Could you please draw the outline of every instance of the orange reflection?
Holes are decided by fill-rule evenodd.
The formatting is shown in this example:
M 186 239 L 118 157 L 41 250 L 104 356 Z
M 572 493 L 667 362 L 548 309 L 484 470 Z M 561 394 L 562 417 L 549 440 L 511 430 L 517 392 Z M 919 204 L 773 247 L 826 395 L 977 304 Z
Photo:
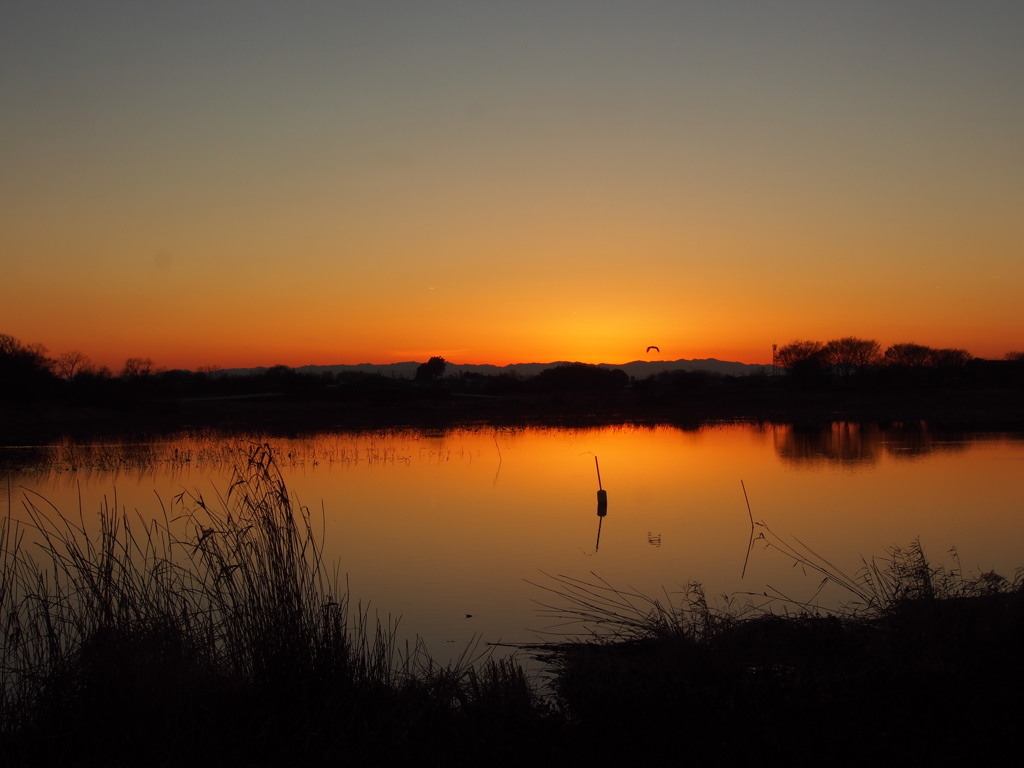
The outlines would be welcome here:
M 846 571 L 855 572 L 866 558 L 920 537 L 929 556 L 940 560 L 949 546 L 958 545 L 966 565 L 1012 573 L 1024 548 L 1024 516 L 1020 515 L 1018 481 L 1024 443 L 1011 437 L 935 435 L 919 425 L 888 430 L 839 423 L 826 430 L 807 433 L 787 427 L 720 426 L 695 430 L 621 427 L 579 430 L 485 429 L 431 433 L 329 434 L 299 439 L 270 439 L 289 487 L 299 503 L 307 505 L 326 543 L 326 555 L 357 598 L 402 619 L 409 632 L 422 634 L 443 651 L 449 640 L 460 646 L 478 632 L 493 640 L 533 640 L 539 627 L 533 601 L 541 596 L 523 580 L 543 581 L 543 573 L 602 578 L 650 594 L 677 590 L 691 580 L 702 581 L 710 594 L 765 591 L 768 586 L 795 597 L 812 595 L 819 584 L 777 554 L 755 546 L 745 580 L 740 578 L 751 527 L 740 482 L 746 485 L 754 518 L 784 537 L 797 537 Z M 195 489 L 211 501 L 225 491 L 233 462 L 244 458 L 247 442 L 200 435 L 160 444 L 50 447 L 47 472 L 8 473 L 13 517 L 20 515 L 19 494 L 33 491 L 88 521 L 104 502 L 133 514 L 162 515 L 160 499 L 174 517 L 173 498 L 184 489 Z M 595 514 L 595 491 L 607 491 L 606 515 Z

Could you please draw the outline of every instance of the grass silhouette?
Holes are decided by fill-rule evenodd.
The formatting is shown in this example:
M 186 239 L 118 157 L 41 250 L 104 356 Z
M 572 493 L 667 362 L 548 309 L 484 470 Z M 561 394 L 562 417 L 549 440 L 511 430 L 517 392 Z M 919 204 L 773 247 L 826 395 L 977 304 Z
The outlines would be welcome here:
M 182 494 L 153 522 L 104 508 L 94 532 L 82 517 L 69 518 L 36 495 L 24 502 L 30 525 L 18 525 L 9 517 L 0 523 L 0 604 L 3 644 L 0 660 L 2 744 L 6 764 L 176 764 L 180 763 L 277 764 L 338 754 L 361 764 L 389 764 L 425 750 L 442 753 L 458 742 L 463 752 L 475 754 L 485 741 L 543 718 L 544 710 L 521 668 L 511 661 L 491 659 L 487 649 L 471 645 L 458 660 L 444 666 L 433 661 L 421 646 L 398 647 L 395 621 L 374 618 L 367 606 L 351 605 L 346 588 L 325 563 L 310 511 L 293 503 L 268 446 L 258 444 L 234 474 L 225 494 L 209 501 L 198 494 Z
M 785 542 L 760 522 L 764 544 L 848 590 L 851 602 L 830 610 L 768 594 L 729 597 L 722 608 L 710 605 L 700 584 L 691 583 L 680 593 L 654 597 L 615 587 L 596 576 L 588 580 L 553 575 L 540 587 L 548 594 L 541 609 L 568 638 L 531 649 L 551 666 L 552 688 L 562 712 L 570 713 L 582 743 L 595 745 L 592 758 L 622 760 L 641 754 L 648 760 L 672 760 L 683 737 L 688 758 L 732 765 L 764 757 L 773 744 L 790 764 L 859 764 L 870 759 L 974 763 L 1024 754 L 1015 734 L 1020 713 L 1019 690 L 1024 678 L 1024 575 L 1019 571 L 1012 581 L 992 572 L 965 576 L 956 558 L 951 570 L 931 565 L 918 541 L 867 562 L 855 576 L 843 573 L 804 545 Z M 631 734 L 625 741 L 609 739 L 609 734 Z
M 766 597 L 759 603 L 736 595 L 721 608 L 710 604 L 699 584 L 653 598 L 600 580 L 552 576 L 537 585 L 544 595 L 542 612 L 557 624 L 558 639 L 521 649 L 547 663 L 548 678 L 543 691 L 515 658 L 496 658 L 478 644 L 450 664 L 437 664 L 421 645 L 399 646 L 395 621 L 377 618 L 368 607 L 353 602 L 333 565 L 325 563 L 317 518 L 291 498 L 268 444 L 255 444 L 236 469 L 225 491 L 210 499 L 188 492 L 170 500 L 154 521 L 104 508 L 96 522 L 62 512 L 37 495 L 23 500 L 28 523 L 0 519 L 0 747 L 6 765 L 279 765 L 296 763 L 495 765 L 598 764 L 678 759 L 734 764 L 777 754 L 791 764 L 854 764 L 869 759 L 974 763 L 1022 756 L 1016 732 L 1024 670 L 1024 580 L 985 573 L 975 576 L 931 566 L 918 542 L 868 562 L 852 577 L 798 542 L 789 543 L 752 518 L 753 539 L 849 590 L 852 603 L 832 612 Z

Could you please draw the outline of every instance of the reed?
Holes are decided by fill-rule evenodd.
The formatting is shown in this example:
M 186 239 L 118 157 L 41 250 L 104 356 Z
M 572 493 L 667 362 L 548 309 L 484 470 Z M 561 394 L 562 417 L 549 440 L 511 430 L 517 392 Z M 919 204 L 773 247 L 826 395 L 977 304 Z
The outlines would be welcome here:
M 664 593 L 657 598 L 615 587 L 593 573 L 589 580 L 549 575 L 540 604 L 556 639 L 528 649 L 549 665 L 551 689 L 558 707 L 575 726 L 588 760 L 672 760 L 682 746 L 675 736 L 685 722 L 687 757 L 734 765 L 761 757 L 768 744 L 784 749 L 787 763 L 818 765 L 825 753 L 832 764 L 859 764 L 880 754 L 897 761 L 979 762 L 1005 754 L 1024 755 L 1016 736 L 1016 707 L 1011 704 L 1024 681 L 1024 662 L 1019 651 L 1024 638 L 1024 574 L 1019 569 L 1011 580 L 992 572 L 964 574 L 954 551 L 952 568 L 930 563 L 919 541 L 864 562 L 857 574 L 847 574 L 800 542 L 788 543 L 761 523 L 758 540 L 822 579 L 847 589 L 851 601 L 826 609 L 811 600 L 797 601 L 777 593 L 729 597 L 720 607 L 709 603 L 701 586 L 692 584 L 679 594 Z M 609 734 L 631 734 L 629 741 L 609 738 Z
M 767 598 L 766 604 L 788 605 L 803 613 L 820 615 L 827 614 L 878 618 L 897 612 L 908 603 L 923 600 L 948 600 L 1017 592 L 1024 586 L 1024 568 L 1018 568 L 1011 579 L 990 570 L 970 574 L 964 573 L 956 547 L 949 550 L 950 566 L 936 564 L 927 557 L 919 538 L 905 546 L 890 546 L 884 555 L 861 559 L 861 567 L 853 573 L 843 570 L 797 537 L 788 540 L 777 534 L 763 521 L 752 522 L 751 548 L 760 543 L 764 550 L 776 552 L 807 573 L 817 574 L 820 579 L 814 592 L 810 597 L 797 599 L 769 587 L 761 596 Z M 817 602 L 818 595 L 829 585 L 838 586 L 848 599 L 830 607 Z
M 472 723 L 477 738 L 538 718 L 533 689 L 515 663 L 490 659 L 489 649 L 476 644 L 451 664 L 436 664 L 419 642 L 403 649 L 396 640 L 397 620 L 377 617 L 368 606 L 352 602 L 337 569 L 324 561 L 322 523 L 289 495 L 270 445 L 257 444 L 236 468 L 225 491 L 208 498 L 197 492 L 176 496 L 152 521 L 105 504 L 95 523 L 82 512 L 66 515 L 35 493 L 23 499 L 26 523 L 18 524 L 10 514 L 0 522 L 0 633 L 0 745 L 8 765 L 64 762 L 176 764 L 199 752 L 203 762 L 281 763 L 341 754 L 366 764 L 408 756 L 426 742 L 442 751 L 451 747 L 437 740 Z

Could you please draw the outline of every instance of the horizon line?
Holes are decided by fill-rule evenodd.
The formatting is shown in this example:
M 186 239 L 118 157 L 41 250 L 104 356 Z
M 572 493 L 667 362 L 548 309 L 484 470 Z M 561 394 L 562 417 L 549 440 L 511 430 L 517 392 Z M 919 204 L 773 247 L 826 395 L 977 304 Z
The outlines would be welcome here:
M 502 364 L 486 363 L 454 362 L 450 360 L 445 360 L 446 365 L 457 367 L 483 367 L 504 368 L 518 366 L 577 364 L 600 366 L 620 366 L 636 364 L 658 364 L 711 362 L 752 367 L 767 367 L 772 363 L 749 363 L 712 357 L 705 358 L 684 358 L 649 360 L 637 359 L 616 363 L 603 362 L 595 363 L 587 363 L 577 360 L 559 359 L 561 360 L 519 362 Z M 289 365 L 282 363 L 224 367 L 213 367 L 213 372 L 237 370 L 266 369 L 282 366 L 293 369 L 336 367 L 386 367 L 408 365 L 420 365 L 426 362 L 412 359 L 381 363 L 368 362 L 352 363 L 306 363 L 298 365 Z M 209 368 L 212 366 L 200 366 L 200 368 Z M 179 369 L 183 370 L 197 370 L 195 369 Z

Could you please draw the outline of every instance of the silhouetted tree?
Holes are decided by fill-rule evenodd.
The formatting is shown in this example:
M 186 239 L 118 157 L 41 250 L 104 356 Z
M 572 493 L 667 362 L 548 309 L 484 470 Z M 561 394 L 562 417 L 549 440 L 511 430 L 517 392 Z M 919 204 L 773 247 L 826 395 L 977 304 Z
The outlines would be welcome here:
M 59 355 L 54 359 L 53 363 L 56 374 L 66 381 L 70 381 L 77 375 L 91 369 L 91 362 L 87 356 L 83 353 L 78 351 L 68 351 Z
M 846 337 L 839 339 L 831 340 L 824 346 L 823 353 L 827 362 L 845 379 L 849 378 L 853 373 L 860 372 L 877 363 L 881 358 L 881 349 L 878 341 L 853 337 Z
M 898 343 L 887 348 L 884 354 L 884 360 L 886 364 L 910 368 L 919 368 L 928 364 L 933 350 L 929 347 L 913 343 Z
M 25 344 L 9 334 L 0 334 L 0 395 L 3 399 L 28 400 L 37 400 L 45 396 L 54 380 L 52 369 L 52 361 L 46 356 L 46 348 L 39 344 Z
M 9 334 L 0 334 L 0 359 L 9 364 L 49 370 L 50 362 L 46 355 L 47 349 L 42 344 L 25 344 Z
M 125 379 L 136 379 L 145 377 L 151 375 L 153 371 L 153 361 L 148 358 L 135 358 L 133 357 L 126 360 L 120 376 Z
M 788 369 L 792 369 L 811 360 L 820 360 L 825 347 L 821 341 L 797 340 L 781 347 L 777 351 L 777 361 L 780 366 Z
M 823 380 L 828 366 L 828 362 L 824 344 L 820 341 L 802 340 L 797 340 L 777 349 L 776 358 L 778 365 L 788 370 L 790 376 L 804 384 L 808 384 Z
M 966 350 L 950 348 L 938 349 L 911 343 L 903 343 L 890 346 L 885 352 L 884 360 L 891 373 L 890 379 L 897 383 L 922 385 L 951 384 L 963 381 L 967 375 L 967 369 L 973 358 Z
M 418 366 L 415 376 L 416 381 L 435 381 L 443 377 L 447 364 L 443 357 L 437 356 L 433 356 L 425 363 Z

